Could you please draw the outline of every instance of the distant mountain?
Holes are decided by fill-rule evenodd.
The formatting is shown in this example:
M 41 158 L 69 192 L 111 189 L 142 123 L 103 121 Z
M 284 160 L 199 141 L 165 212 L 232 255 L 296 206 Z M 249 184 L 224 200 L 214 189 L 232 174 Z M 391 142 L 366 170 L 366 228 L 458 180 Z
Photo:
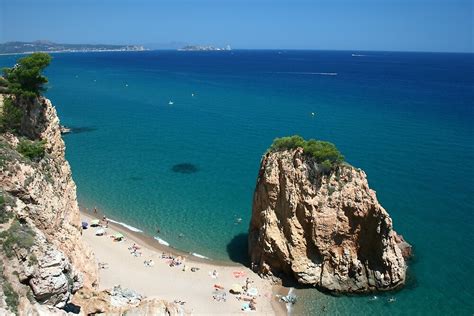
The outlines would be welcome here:
M 33 52 L 87 52 L 110 51 L 141 51 L 146 50 L 143 46 L 135 45 L 118 45 L 96 44 L 64 44 L 54 43 L 50 41 L 42 40 L 31 42 L 8 42 L 0 44 L 0 54 L 32 53 Z

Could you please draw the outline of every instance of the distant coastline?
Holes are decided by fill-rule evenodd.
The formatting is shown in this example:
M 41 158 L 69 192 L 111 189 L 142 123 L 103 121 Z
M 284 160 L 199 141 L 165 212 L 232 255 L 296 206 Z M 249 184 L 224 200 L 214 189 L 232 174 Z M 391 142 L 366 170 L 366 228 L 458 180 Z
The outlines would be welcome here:
M 63 44 L 46 41 L 35 41 L 33 42 L 8 42 L 0 44 L 0 55 L 8 55 L 29 54 L 37 52 L 52 53 L 62 53 L 67 52 L 71 53 L 82 52 L 95 52 L 136 51 L 146 51 L 147 49 L 140 45 L 118 45 L 96 44 Z
M 232 49 L 230 45 L 225 45 L 227 46 L 223 48 L 211 46 L 212 45 L 188 45 L 178 49 L 176 50 L 181 51 L 231 51 Z

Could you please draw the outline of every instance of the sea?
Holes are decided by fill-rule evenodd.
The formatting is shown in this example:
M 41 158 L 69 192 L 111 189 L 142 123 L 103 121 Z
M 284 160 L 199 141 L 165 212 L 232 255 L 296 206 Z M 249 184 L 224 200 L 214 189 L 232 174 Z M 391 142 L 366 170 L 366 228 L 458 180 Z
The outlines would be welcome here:
M 474 115 L 474 54 L 382 52 L 269 50 L 235 50 L 208 52 L 156 51 L 134 52 L 74 53 L 55 54 L 46 74 L 49 78 L 47 95 L 56 107 L 62 123 L 73 130 L 64 137 L 80 204 L 88 208 L 96 207 L 113 219 L 157 238 L 173 247 L 216 260 L 247 263 L 247 231 L 252 209 L 252 199 L 261 158 L 275 137 L 294 135 L 334 142 L 350 164 L 365 170 L 380 202 L 392 217 L 395 230 L 413 245 L 414 255 L 409 264 L 407 285 L 399 291 L 361 296 L 333 296 L 311 288 L 295 289 L 298 300 L 293 310 L 293 315 L 474 315 L 474 173 L 473 169 L 474 151 L 473 131 Z M 20 56 L 0 56 L 0 66 L 12 66 Z

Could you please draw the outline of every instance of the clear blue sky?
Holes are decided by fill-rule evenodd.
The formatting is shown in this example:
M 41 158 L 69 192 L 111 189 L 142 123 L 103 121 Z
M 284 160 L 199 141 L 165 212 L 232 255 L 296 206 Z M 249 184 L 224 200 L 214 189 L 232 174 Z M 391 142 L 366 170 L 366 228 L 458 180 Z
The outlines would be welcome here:
M 235 48 L 345 49 L 354 50 L 448 51 L 473 52 L 473 0 L 163 0 L 148 1 L 134 0 L 0 0 L 0 42 L 16 40 L 27 41 L 41 39 L 69 43 L 104 43 L 131 44 L 179 42 L 222 45 L 229 43 Z

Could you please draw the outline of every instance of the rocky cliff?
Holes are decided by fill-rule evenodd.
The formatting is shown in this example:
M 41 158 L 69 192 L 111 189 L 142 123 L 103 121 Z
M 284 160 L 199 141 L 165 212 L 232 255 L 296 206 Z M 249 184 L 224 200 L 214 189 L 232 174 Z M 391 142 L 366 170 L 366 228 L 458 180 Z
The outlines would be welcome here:
M 404 284 L 407 266 L 401 248 L 408 255 L 411 247 L 393 230 L 391 217 L 377 200 L 375 192 L 369 188 L 366 173 L 344 163 L 328 174 L 310 157 L 304 154 L 302 148 L 288 150 L 269 152 L 262 158 L 257 184 L 254 195 L 252 216 L 249 231 L 249 252 L 254 269 L 263 275 L 276 276 L 288 275 L 294 277 L 298 282 L 336 292 L 364 292 L 394 289 Z
M 38 98 L 33 101 L 21 103 L 23 114 L 20 133 L 16 134 L 4 133 L 0 135 L 0 178 L 2 201 L 2 224 L 0 224 L 2 249 L 0 258 L 3 268 L 3 283 L 8 283 L 27 306 L 26 296 L 33 303 L 37 302 L 62 309 L 70 300 L 73 293 L 82 287 L 91 288 L 97 281 L 97 268 L 92 252 L 81 240 L 80 214 L 76 198 L 76 187 L 72 177 L 70 167 L 65 158 L 65 146 L 61 137 L 59 121 L 55 110 L 50 101 L 44 98 Z M 25 138 L 44 143 L 44 157 L 38 160 L 30 160 L 17 152 L 18 144 Z M 3 293 L 2 298 L 9 296 Z
M 21 125 L 16 133 L 0 133 L 0 315 L 66 315 L 65 306 L 81 315 L 184 315 L 183 308 L 179 305 L 156 299 L 147 299 L 132 290 L 116 287 L 110 290 L 97 291 L 98 275 L 96 261 L 90 249 L 81 239 L 82 230 L 79 210 L 76 197 L 76 187 L 72 177 L 70 166 L 65 158 L 65 145 L 61 136 L 61 128 L 56 111 L 48 99 L 40 97 L 33 101 L 17 102 L 22 111 Z M 21 143 L 26 141 L 30 144 L 40 144 L 44 149 L 44 154 L 34 158 L 32 151 L 19 150 Z M 0 114 L 2 111 L 3 97 L 0 93 Z

